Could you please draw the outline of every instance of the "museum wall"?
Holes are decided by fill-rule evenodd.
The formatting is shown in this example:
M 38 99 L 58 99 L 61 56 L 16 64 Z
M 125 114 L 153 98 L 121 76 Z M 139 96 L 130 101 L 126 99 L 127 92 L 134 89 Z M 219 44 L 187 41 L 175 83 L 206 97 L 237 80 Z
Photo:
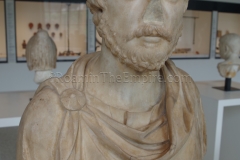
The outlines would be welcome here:
M 223 33 L 224 34 L 227 32 L 231 33 L 235 33 L 239 35 L 240 35 L 240 14 L 226 13 L 219 13 L 219 18 L 218 23 L 219 23 L 218 27 L 219 26 L 218 30 L 221 30 Z
M 29 2 L 22 2 L 16 1 L 16 29 L 17 37 L 16 35 L 17 45 L 17 53 L 19 57 L 25 54 L 25 50 L 22 46 L 24 39 L 27 43 L 30 38 L 38 31 L 37 26 L 40 22 L 43 29 L 47 30 L 50 36 L 52 33 L 56 33 L 54 37 L 52 36 L 53 41 L 55 42 L 59 53 L 59 52 L 63 52 L 67 50 L 68 39 L 67 35 L 68 35 L 67 21 L 68 21 L 67 5 L 63 3 L 51 3 Z M 76 53 L 81 52 L 82 55 L 86 54 L 86 5 L 76 4 L 71 4 L 70 8 L 69 19 L 70 29 L 69 27 L 70 47 L 71 51 Z M 32 23 L 34 25 L 33 29 L 28 28 L 28 23 Z M 49 30 L 45 27 L 48 23 L 51 25 Z M 59 28 L 55 29 L 55 24 L 59 24 Z M 62 37 L 60 37 L 60 33 L 62 33 Z
M 33 80 L 34 76 L 34 72 L 28 70 L 27 65 L 26 63 L 22 63 L 11 62 L 7 63 L 0 63 L 0 92 L 17 91 L 23 91 L 36 90 L 37 86 L 39 85 L 35 84 Z M 219 74 L 217 68 L 217 64 L 224 60 L 212 58 L 210 59 L 188 59 L 174 60 L 175 64 L 180 68 L 187 72 L 195 81 L 202 81 L 221 80 L 225 80 Z M 57 67 L 53 72 L 57 73 L 55 72 L 65 73 L 72 63 L 73 62 L 58 62 Z M 240 74 L 239 74 L 232 80 L 240 83 Z M 4 29 L 0 29 L 1 32 Z M 1 43 L 0 43 L 1 46 L 3 44 Z M 27 24 L 30 22 L 26 22 Z M 227 2 L 229 1 L 224 1 Z
M 0 63 L 0 92 L 17 91 L 27 91 L 36 90 L 38 86 L 39 85 L 35 84 L 33 80 L 34 76 L 34 71 L 29 71 L 26 63 L 9 63 L 3 64 L 5 63 Z M 65 73 L 72 63 L 73 62 L 57 62 L 57 68 L 52 72 L 58 72 Z
M 195 55 L 197 51 L 198 54 L 205 55 L 207 58 L 209 53 L 210 47 L 211 23 L 212 13 L 213 12 L 196 11 L 188 10 L 184 15 L 184 25 L 183 30 L 182 37 L 180 37 L 178 44 L 176 48 L 189 48 L 191 49 L 190 54 L 191 54 Z
M 6 55 L 6 45 L 5 30 L 5 22 L 4 7 L 4 2 L 2 1 L 0 1 L 0 23 L 2 23 L 3 21 L 4 25 L 0 25 L 0 58 L 3 57 L 7 56 Z

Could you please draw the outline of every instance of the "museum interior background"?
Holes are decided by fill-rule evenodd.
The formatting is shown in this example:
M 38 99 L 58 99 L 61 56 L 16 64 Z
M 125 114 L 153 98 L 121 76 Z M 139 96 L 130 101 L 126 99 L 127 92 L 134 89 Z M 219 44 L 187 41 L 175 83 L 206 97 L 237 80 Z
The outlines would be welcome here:
M 0 70 L 1 75 L 0 92 L 17 91 L 22 91 L 35 90 L 38 86 L 31 80 L 34 74 L 33 72 L 29 72 L 27 68 L 26 63 L 9 62 L 7 63 L 0 63 Z M 202 53 L 209 55 L 211 59 L 174 59 L 175 64 L 180 68 L 181 68 L 191 75 L 192 78 L 196 81 L 219 80 L 223 79 L 219 74 L 216 67 L 218 63 L 222 61 L 221 59 L 215 59 L 215 54 L 211 55 L 209 48 L 204 51 L 198 51 Z M 23 34 L 25 29 L 28 30 L 28 22 L 21 22 L 25 24 L 25 26 L 21 34 L 15 36 L 17 37 L 16 44 L 16 52 L 14 49 L 15 54 L 19 52 L 20 56 L 21 48 L 24 38 L 27 38 L 31 35 L 25 35 L 25 37 L 19 38 L 20 35 Z M 71 65 L 72 61 L 67 62 L 57 62 L 57 68 L 53 72 L 58 72 L 65 73 L 70 65 Z M 201 34 L 203 38 L 206 34 L 207 39 L 201 41 L 209 45 L 210 45 L 210 36 L 207 30 L 204 30 L 204 33 Z M 20 33 L 17 28 L 22 28 L 20 23 L 18 26 L 18 21 L 16 18 L 16 33 Z M 233 80 L 240 83 L 240 75 L 238 74 Z M 1 50 L 6 48 L 4 44 L 5 43 L 1 43 Z M 1 35 L 5 35 L 4 29 L 1 29 Z M 200 25 L 202 23 L 197 23 L 196 28 Z M 59 38 L 57 33 L 55 39 Z M 3 38 L 4 40 L 4 36 L 1 36 L 1 42 Z M 54 28 L 54 23 L 51 27 L 51 29 Z M 236 20 L 233 20 L 234 24 L 236 24 Z M 223 28 L 222 32 L 226 32 Z M 1 27 L 6 27 L 3 25 L 1 25 Z M 200 37 L 197 34 L 196 37 Z M 10 86 L 7 84 L 13 84 Z M 1 14 L 0 18 L 3 16 Z M 38 24 L 35 24 L 35 28 L 36 26 Z M 210 46 L 205 46 L 207 48 Z M 16 17 L 21 16 L 17 15 Z M 4 24 L 4 20 L 3 22 L 2 24 Z M 16 8 L 17 10 L 17 5 Z M 240 27 L 235 27 L 238 28 Z
M 25 92 L 37 90 L 38 85 L 33 80 L 34 72 L 29 71 L 27 67 L 25 55 L 25 44 L 40 26 L 47 31 L 57 45 L 58 50 L 57 67 L 53 72 L 56 73 L 65 73 L 75 59 L 82 55 L 90 53 L 96 50 L 100 50 L 101 38 L 98 36 L 91 20 L 91 16 L 85 5 L 84 0 L 81 0 L 77 3 L 72 3 L 69 7 L 66 2 L 61 2 L 61 0 L 57 2 L 48 2 L 58 0 L 49 0 L 45 3 L 28 0 L 0 0 L 0 115 L 1 118 L 1 108 L 5 104 L 10 103 L 1 94 L 5 92 Z M 214 10 L 214 6 L 198 6 L 194 5 L 195 0 L 190 0 L 192 4 L 191 9 L 186 12 L 184 16 L 184 22 L 185 26 L 183 30 L 183 35 L 180 39 L 172 58 L 176 66 L 187 72 L 196 82 L 205 81 L 225 80 L 219 74 L 217 67 L 218 63 L 224 61 L 217 56 L 219 37 L 227 33 L 235 33 L 240 35 L 240 11 L 232 10 L 226 7 L 224 12 Z M 233 3 L 240 7 L 240 0 L 198 0 L 201 2 L 206 2 Z M 240 113 L 240 109 L 236 108 L 226 113 L 231 117 L 234 114 Z M 232 81 L 240 83 L 240 73 Z M 67 55 L 63 53 L 68 50 L 71 50 L 71 54 Z M 17 114 L 18 109 L 12 109 L 13 114 Z M 24 96 L 16 98 L 21 100 Z M 233 118 L 233 121 L 240 122 Z M 13 103 L 17 106 L 17 101 Z M 0 148 L 0 157 L 1 155 L 1 146 Z M 1 128 L 0 135 L 1 136 Z M 0 138 L 1 145 L 1 137 Z
M 66 3 L 48 2 L 50 3 L 32 2 L 20 1 L 16 1 L 16 26 L 17 58 L 18 61 L 26 61 L 25 54 L 25 48 L 22 47 L 23 41 L 27 42 L 37 31 L 40 26 L 44 29 L 46 29 L 56 44 L 58 52 L 58 60 L 75 60 L 80 54 L 82 55 L 86 54 L 86 39 L 87 41 L 86 32 L 86 13 L 86 3 L 74 3 L 69 6 L 69 29 L 68 26 L 68 6 Z M 64 51 L 68 50 L 68 37 L 69 35 L 70 43 L 69 49 L 73 52 L 71 56 L 64 56 Z M 28 25 L 32 25 L 32 29 L 30 29 Z M 68 36 L 68 29 L 70 31 Z

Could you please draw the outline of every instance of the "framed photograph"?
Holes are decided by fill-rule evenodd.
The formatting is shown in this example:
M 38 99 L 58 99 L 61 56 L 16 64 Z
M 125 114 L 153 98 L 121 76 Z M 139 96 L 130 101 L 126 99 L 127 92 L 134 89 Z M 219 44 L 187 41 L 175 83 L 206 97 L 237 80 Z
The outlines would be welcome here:
M 175 50 L 170 58 L 175 59 L 206 59 L 210 57 L 210 51 L 211 31 L 211 26 L 212 12 L 208 11 L 187 10 L 184 15 L 183 20 L 183 28 L 182 35 L 179 39 L 178 43 Z
M 215 57 L 218 58 L 220 58 L 219 51 L 219 39 L 223 36 L 230 33 L 234 33 L 240 35 L 240 13 L 229 13 L 219 12 L 218 15 L 218 25 L 216 39 L 216 53 Z
M 45 1 L 35 0 L 29 1 L 16 0 L 15 4 L 16 12 L 15 10 L 16 18 L 16 35 L 17 57 L 17 61 L 22 62 L 26 61 L 25 54 L 26 50 L 26 46 L 30 38 L 36 34 L 38 30 L 42 29 L 47 31 L 49 35 L 53 40 L 57 47 L 57 61 L 75 61 L 78 57 L 87 53 L 87 9 L 85 1 L 81 1 L 61 0 L 58 1 L 54 0 Z
M 1 34 L 0 39 L 0 63 L 3 62 L 7 62 L 7 51 L 6 46 L 7 48 L 6 41 L 6 28 L 5 13 L 5 2 L 4 0 L 0 0 L 0 36 Z

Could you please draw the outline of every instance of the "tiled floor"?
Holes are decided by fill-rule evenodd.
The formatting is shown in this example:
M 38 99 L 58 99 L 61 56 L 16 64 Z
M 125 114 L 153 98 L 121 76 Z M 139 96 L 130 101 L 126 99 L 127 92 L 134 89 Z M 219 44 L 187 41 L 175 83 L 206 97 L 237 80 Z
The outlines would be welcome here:
M 16 160 L 16 148 L 18 127 L 8 127 L 11 126 L 18 126 L 21 117 L 26 107 L 29 102 L 29 99 L 33 97 L 34 91 L 26 91 L 24 92 L 16 92 L 0 93 L 0 144 L 0 160 Z
M 16 149 L 17 137 L 17 133 L 18 127 L 12 127 L 8 128 L 0 128 L 0 160 L 16 160 Z

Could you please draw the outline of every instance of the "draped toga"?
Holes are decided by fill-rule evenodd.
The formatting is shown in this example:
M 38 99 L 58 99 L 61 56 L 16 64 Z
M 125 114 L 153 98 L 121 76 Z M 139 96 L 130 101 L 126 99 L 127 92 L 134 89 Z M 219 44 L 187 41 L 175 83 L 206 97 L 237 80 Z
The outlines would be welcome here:
M 90 54 L 84 56 L 73 63 L 64 77 L 58 78 L 52 78 L 42 83 L 37 90 L 34 97 L 27 107 L 23 115 L 20 123 L 17 150 L 17 159 L 20 160 L 171 160 L 202 160 L 206 150 L 206 136 L 204 116 L 198 90 L 192 80 L 185 82 L 181 79 L 178 81 L 165 81 L 165 93 L 157 104 L 151 107 L 148 111 L 142 112 L 131 112 L 108 105 L 93 95 L 89 94 L 86 90 L 86 84 L 84 80 L 80 81 L 73 80 L 73 76 L 80 75 L 84 75 L 88 62 L 98 54 Z M 170 76 L 179 75 L 187 75 L 185 72 L 177 68 L 171 60 L 168 60 L 161 69 L 161 72 L 165 78 Z M 67 75 L 68 81 L 65 80 Z

